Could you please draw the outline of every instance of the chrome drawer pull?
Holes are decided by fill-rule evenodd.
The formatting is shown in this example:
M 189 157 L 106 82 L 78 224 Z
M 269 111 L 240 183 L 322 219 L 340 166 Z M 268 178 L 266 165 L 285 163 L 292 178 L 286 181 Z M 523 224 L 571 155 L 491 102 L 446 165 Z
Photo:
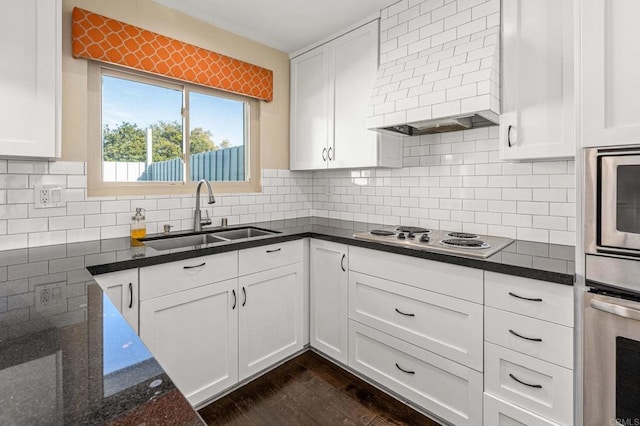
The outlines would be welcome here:
M 183 269 L 189 269 L 198 268 L 206 265 L 206 262 L 204 262 L 198 265 L 186 266 L 183 267 Z
M 415 317 L 415 314 L 405 313 L 401 311 L 397 308 L 395 308 L 395 311 L 400 314 L 403 315 L 411 317 Z
M 279 249 L 266 250 L 266 253 L 270 253 L 277 252 L 281 251 L 281 248 L 277 248 Z
M 514 335 L 522 339 L 523 339 L 536 342 L 542 342 L 542 339 L 540 338 L 532 338 L 523 336 L 514 331 L 510 329 L 508 331 L 513 335 Z
M 591 300 L 591 307 L 601 311 L 609 313 L 618 316 L 631 319 L 640 321 L 640 312 L 639 310 L 623 306 L 609 303 L 598 300 Z
M 395 363 L 396 367 L 401 371 L 407 374 L 415 375 L 415 371 L 412 371 L 406 370 L 402 368 L 397 364 L 399 363 Z
M 513 374 L 509 373 L 509 375 L 512 379 L 521 384 L 530 387 L 540 389 L 542 388 L 542 385 L 535 384 L 530 384 L 522 381 L 515 377 Z
M 524 300 L 528 301 L 541 302 L 544 300 L 540 298 L 529 298 L 517 295 L 517 294 L 510 292 L 508 294 L 513 297 Z

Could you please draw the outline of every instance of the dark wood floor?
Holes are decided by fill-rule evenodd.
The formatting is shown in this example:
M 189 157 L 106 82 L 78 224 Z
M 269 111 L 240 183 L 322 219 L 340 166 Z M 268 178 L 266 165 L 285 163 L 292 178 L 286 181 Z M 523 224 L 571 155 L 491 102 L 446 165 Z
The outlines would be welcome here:
M 438 426 L 438 424 L 314 353 L 309 351 L 301 355 L 223 398 L 198 411 L 208 425 L 369 425 L 375 426 L 388 425 L 415 425 Z

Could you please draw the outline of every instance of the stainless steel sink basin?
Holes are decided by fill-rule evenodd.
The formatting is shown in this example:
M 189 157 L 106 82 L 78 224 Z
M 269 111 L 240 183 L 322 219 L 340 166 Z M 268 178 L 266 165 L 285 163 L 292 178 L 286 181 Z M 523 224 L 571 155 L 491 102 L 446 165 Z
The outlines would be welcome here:
M 259 237 L 263 236 L 276 234 L 276 232 L 252 227 L 243 227 L 245 228 L 230 229 L 232 230 L 216 231 L 214 234 L 215 236 L 230 240 L 235 240 L 249 238 Z
M 269 235 L 277 234 L 279 232 L 252 227 L 241 227 L 233 229 L 213 230 L 205 232 L 169 235 L 139 239 L 144 245 L 159 251 L 169 250 L 208 244 L 222 242 L 259 237 Z
M 228 241 L 227 239 L 220 238 L 211 234 L 198 234 L 194 235 L 181 235 L 162 237 L 155 239 L 140 239 L 147 246 L 160 251 L 175 249 L 199 245 L 201 245 L 219 242 Z

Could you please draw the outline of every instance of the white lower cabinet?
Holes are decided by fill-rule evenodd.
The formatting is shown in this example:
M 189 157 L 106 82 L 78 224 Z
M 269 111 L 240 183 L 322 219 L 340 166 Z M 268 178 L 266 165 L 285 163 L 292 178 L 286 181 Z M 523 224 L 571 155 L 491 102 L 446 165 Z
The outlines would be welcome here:
M 363 324 L 367 325 L 482 372 L 483 366 L 482 346 L 483 342 L 483 309 L 482 305 L 356 272 L 349 272 L 349 317 Z
M 485 271 L 485 348 L 484 355 L 485 425 L 573 425 L 573 323 L 573 287 L 532 279 Z
M 239 278 L 240 315 L 239 320 L 239 379 L 243 380 L 302 349 L 304 345 L 303 340 L 303 267 L 302 263 L 296 263 Z
M 486 426 L 558 426 L 558 424 L 528 411 L 524 410 L 517 406 L 493 396 L 485 392 L 484 397 L 484 420 L 483 424 Z
M 476 371 L 462 365 L 352 320 L 349 321 L 349 366 L 437 416 L 456 425 L 479 425 L 482 421 L 482 373 Z
M 485 391 L 500 398 L 513 403 L 558 423 L 565 425 L 573 425 L 573 371 L 545 361 L 489 343 L 485 343 Z
M 140 337 L 192 405 L 199 406 L 241 381 L 264 370 L 304 347 L 304 313 L 303 240 L 251 249 L 244 252 L 229 252 L 140 268 Z M 239 274 L 239 265 L 246 271 L 255 272 L 247 275 Z
M 138 268 L 98 275 L 93 277 L 103 291 L 136 333 L 139 333 L 139 298 L 139 293 Z
M 237 278 L 199 287 L 143 301 L 140 309 L 141 315 L 140 336 L 163 368 L 192 405 L 197 405 L 219 392 L 235 384 L 238 380 L 238 303 L 236 295 Z
M 310 245 L 310 343 L 313 348 L 336 360 L 345 364 L 348 363 L 348 245 L 321 240 L 312 239 Z

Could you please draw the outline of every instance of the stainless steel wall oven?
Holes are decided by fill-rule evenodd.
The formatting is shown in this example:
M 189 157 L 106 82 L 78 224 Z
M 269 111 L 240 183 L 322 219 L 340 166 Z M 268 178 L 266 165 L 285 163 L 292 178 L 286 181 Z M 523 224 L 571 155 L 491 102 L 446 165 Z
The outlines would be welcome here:
M 584 426 L 619 425 L 640 425 L 640 146 L 613 148 L 594 148 L 585 150 L 585 248 L 586 284 L 589 290 L 584 297 Z

